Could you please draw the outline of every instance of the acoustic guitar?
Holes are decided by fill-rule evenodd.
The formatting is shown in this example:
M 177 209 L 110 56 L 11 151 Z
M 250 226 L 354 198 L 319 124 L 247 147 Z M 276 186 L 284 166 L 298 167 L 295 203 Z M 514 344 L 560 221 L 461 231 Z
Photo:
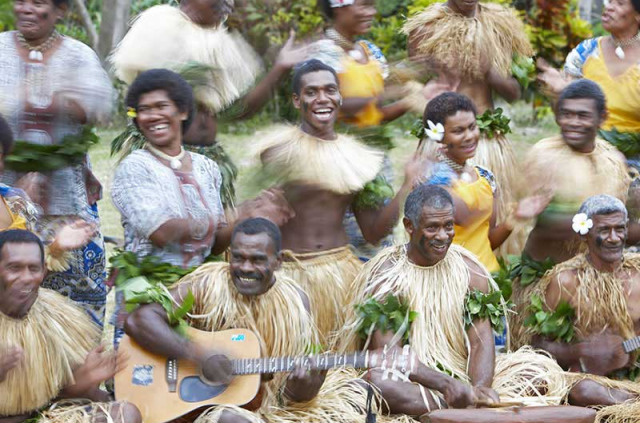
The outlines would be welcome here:
M 117 400 L 130 402 L 138 407 L 145 423 L 163 423 L 180 417 L 202 407 L 209 407 L 213 405 L 232 405 L 243 406 L 251 402 L 259 392 L 262 374 L 289 372 L 298 367 L 326 370 L 346 366 L 358 368 L 380 367 L 395 380 L 401 374 L 403 379 L 408 377 L 410 370 L 405 368 L 410 363 L 408 346 L 400 353 L 395 349 L 383 354 L 364 352 L 345 354 L 325 354 L 316 356 L 314 361 L 313 356 L 260 358 L 260 345 L 257 337 L 251 330 L 237 329 L 215 332 L 205 332 L 190 327 L 186 333 L 191 341 L 205 348 L 224 354 L 231 359 L 234 378 L 228 385 L 209 383 L 203 379 L 198 365 L 189 361 L 169 358 L 147 352 L 128 336 L 124 337 L 119 346 L 129 357 L 125 368 L 115 376 L 115 392 Z

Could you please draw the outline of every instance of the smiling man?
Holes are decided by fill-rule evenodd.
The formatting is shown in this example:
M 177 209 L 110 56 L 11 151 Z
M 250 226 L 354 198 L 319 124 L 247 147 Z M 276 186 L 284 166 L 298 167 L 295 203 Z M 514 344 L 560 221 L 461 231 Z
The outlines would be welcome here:
M 520 401 L 527 396 L 540 397 L 527 399 L 527 404 L 550 405 L 559 399 L 553 397 L 563 385 L 561 370 L 553 360 L 527 350 L 495 357 L 492 321 L 499 321 L 504 310 L 500 295 L 490 295 L 497 289 L 488 272 L 473 254 L 460 246 L 453 244 L 455 218 L 453 197 L 443 188 L 433 185 L 421 185 L 408 196 L 405 205 L 403 223 L 410 239 L 407 244 L 387 248 L 365 265 L 357 280 L 356 304 L 366 304 L 358 313 L 353 312 L 340 335 L 341 350 L 349 351 L 356 345 L 367 345 L 370 350 L 400 347 L 407 343 L 418 359 L 407 381 L 384 376 L 384 369 L 374 369 L 365 377 L 380 389 L 392 414 L 404 414 L 414 417 L 442 408 L 464 408 L 470 405 L 495 402 L 500 399 Z M 382 323 L 397 320 L 397 313 L 411 323 L 398 326 Z M 394 309 L 388 299 L 391 294 L 406 306 Z M 369 312 L 374 301 L 384 306 L 375 308 L 373 320 Z M 492 319 L 487 319 L 489 309 L 494 310 Z M 410 311 L 415 313 L 414 318 L 404 317 Z
M 622 347 L 622 342 L 640 335 L 640 256 L 636 254 L 625 254 L 623 250 L 628 230 L 627 210 L 620 200 L 608 195 L 598 195 L 589 198 L 583 203 L 575 220 L 574 228 L 587 248 L 586 252 L 556 266 L 542 278 L 534 293 L 542 299 L 545 309 L 552 312 L 562 303 L 567 303 L 576 313 L 570 319 L 575 334 L 572 341 L 550 334 L 542 335 L 536 326 L 528 329 L 528 334 L 534 346 L 544 349 L 551 353 L 564 368 L 571 371 L 591 374 L 595 376 L 568 374 L 574 385 L 568 400 L 576 405 L 587 406 L 619 404 L 640 395 L 640 390 L 637 383 L 611 380 L 601 376 L 612 376 L 618 379 L 634 379 L 637 372 L 636 354 L 626 354 Z M 605 409 L 600 412 L 603 418 L 607 416 L 615 418 L 620 412 L 628 416 L 632 406 L 636 416 L 640 407 L 640 403 Z
M 577 251 L 576 237 L 571 228 L 571 219 L 582 202 L 590 196 L 600 194 L 609 194 L 625 202 L 630 182 L 624 158 L 614 147 L 597 137 L 598 130 L 607 117 L 605 96 L 597 84 L 588 80 L 580 80 L 572 83 L 563 90 L 556 106 L 556 121 L 561 130 L 561 135 L 539 141 L 528 153 L 525 167 L 528 185 L 533 191 L 540 190 L 550 191 L 553 195 L 551 203 L 539 218 L 527 241 L 525 252 L 537 261 L 550 257 L 557 263 L 573 257 Z
M 115 353 L 107 353 L 99 346 L 100 330 L 81 309 L 66 298 L 52 290 L 40 287 L 46 272 L 44 264 L 44 246 L 36 234 L 23 230 L 9 230 L 0 233 L 0 399 L 0 423 L 18 423 L 34 418 L 43 423 L 95 423 L 108 421 L 116 423 L 137 423 L 141 421 L 138 410 L 130 404 L 109 402 L 110 396 L 98 388 L 101 383 L 113 377 L 117 369 Z M 79 399 L 98 402 L 77 402 L 66 407 L 62 402 L 54 403 L 66 399 Z
M 301 112 L 300 127 L 277 128 L 265 137 L 258 147 L 266 173 L 281 186 L 295 216 L 281 227 L 284 248 L 293 251 L 295 258 L 284 263 L 282 272 L 299 283 L 310 298 L 311 309 L 324 343 L 331 332 L 342 326 L 345 306 L 349 303 L 353 289 L 351 284 L 362 264 L 349 248 L 343 221 L 347 209 L 352 206 L 359 226 L 366 240 L 374 244 L 391 232 L 399 217 L 400 204 L 411 189 L 421 169 L 417 160 L 410 161 L 406 166 L 404 183 L 394 198 L 379 197 L 378 175 L 382 168 L 383 154 L 371 149 L 349 136 L 335 133 L 334 127 L 342 102 L 337 75 L 334 69 L 315 59 L 302 63 L 293 76 L 293 104 Z
M 275 224 L 263 218 L 254 218 L 240 222 L 233 230 L 230 251 L 230 261 L 205 264 L 183 279 L 170 291 L 178 303 L 191 291 L 195 299 L 189 324 L 199 330 L 218 331 L 237 328 L 251 329 L 259 338 L 263 357 L 298 356 L 308 354 L 310 348 L 318 343 L 317 333 L 309 312 L 307 297 L 293 281 L 275 273 L 281 264 L 281 233 Z M 339 372 L 330 373 L 325 379 L 326 372 L 300 368 L 291 373 L 263 379 L 261 393 L 248 407 L 256 412 L 233 406 L 214 407 L 206 412 L 197 421 L 201 423 L 232 422 L 271 422 L 312 421 L 322 423 L 353 423 L 364 420 L 357 407 L 364 411 L 367 390 L 357 385 L 344 384 L 346 375 Z M 216 351 L 206 350 L 177 334 L 169 324 L 167 314 L 159 304 L 152 304 L 141 307 L 130 315 L 126 323 L 126 332 L 146 349 L 157 354 L 190 360 L 200 365 L 207 379 L 217 382 L 228 382 L 232 376 L 230 359 Z M 355 409 L 345 398 L 360 400 Z
M 608 194 L 626 202 L 630 182 L 625 159 L 614 147 L 597 136 L 597 132 L 607 116 L 605 96 L 597 84 L 588 80 L 578 80 L 567 86 L 561 94 L 556 106 L 556 121 L 562 134 L 538 142 L 530 150 L 525 161 L 524 172 L 528 190 L 533 193 L 543 193 L 549 196 L 551 202 L 537 218 L 527 240 L 524 253 L 539 263 L 549 258 L 555 263 L 560 263 L 573 257 L 578 253 L 579 243 L 576 235 L 571 229 L 572 218 L 584 200 L 593 195 Z M 510 314 L 511 342 L 516 347 L 526 344 L 523 322 L 528 301 L 535 284 L 523 286 L 519 283 L 513 283 L 513 296 L 517 313 Z

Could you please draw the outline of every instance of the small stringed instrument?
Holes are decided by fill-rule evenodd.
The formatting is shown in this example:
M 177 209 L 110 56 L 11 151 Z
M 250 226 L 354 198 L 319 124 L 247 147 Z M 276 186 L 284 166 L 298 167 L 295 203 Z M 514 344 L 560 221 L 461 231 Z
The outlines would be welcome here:
M 410 362 L 408 346 L 401 354 L 395 349 L 380 355 L 367 352 L 344 354 L 326 354 L 315 356 L 315 363 L 312 356 L 260 358 L 260 345 L 257 337 L 251 330 L 237 329 L 215 332 L 207 332 L 189 328 L 186 334 L 191 341 L 207 349 L 224 354 L 231 359 L 234 378 L 228 385 L 214 385 L 202 379 L 198 364 L 184 360 L 178 360 L 149 353 L 127 336 L 123 338 L 119 346 L 129 357 L 125 368 L 115 376 L 115 392 L 117 401 L 128 401 L 138 407 L 145 423 L 163 423 L 178 418 L 199 408 L 215 405 L 247 405 L 258 394 L 261 382 L 261 374 L 289 372 L 299 367 L 324 370 L 347 366 L 358 368 L 380 367 L 395 380 L 400 374 L 403 379 L 407 379 L 411 369 L 405 369 Z

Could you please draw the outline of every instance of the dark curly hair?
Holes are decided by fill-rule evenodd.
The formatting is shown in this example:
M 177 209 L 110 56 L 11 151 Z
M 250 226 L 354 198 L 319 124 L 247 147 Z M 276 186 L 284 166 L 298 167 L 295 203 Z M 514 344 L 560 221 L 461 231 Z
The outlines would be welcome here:
M 194 97 L 192 88 L 180 75 L 172 71 L 165 69 L 152 69 L 141 73 L 137 77 L 130 86 L 125 99 L 125 103 L 127 107 L 137 110 L 139 102 L 141 96 L 150 92 L 162 90 L 166 92 L 168 96 L 182 113 L 186 112 L 188 116 L 186 120 L 182 122 L 182 131 L 183 135 L 187 131 L 191 124 L 194 116 Z M 134 123 L 138 125 L 135 118 Z
M 429 120 L 435 124 L 440 123 L 444 125 L 447 118 L 454 115 L 460 111 L 472 112 L 475 116 L 477 114 L 477 110 L 474 104 L 467 96 L 452 92 L 446 92 L 435 97 L 427 105 L 423 117 L 423 125 L 426 127 Z
M 301 90 L 301 78 L 305 75 L 309 73 L 321 71 L 327 71 L 332 73 L 335 78 L 337 83 L 339 84 L 339 80 L 336 71 L 331 67 L 327 65 L 323 62 L 317 59 L 311 59 L 301 63 L 295 67 L 292 79 L 292 89 L 294 94 L 299 95 Z
M 570 99 L 594 99 L 596 106 L 596 110 L 599 116 L 604 116 L 607 110 L 605 94 L 597 83 L 587 79 L 580 79 L 570 83 L 560 94 L 556 107 L 558 110 L 565 100 Z

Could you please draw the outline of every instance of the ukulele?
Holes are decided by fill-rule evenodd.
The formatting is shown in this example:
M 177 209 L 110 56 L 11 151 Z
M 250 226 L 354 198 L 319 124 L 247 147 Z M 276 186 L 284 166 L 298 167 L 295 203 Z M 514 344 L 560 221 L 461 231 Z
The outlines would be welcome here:
M 115 376 L 115 392 L 117 401 L 128 401 L 138 407 L 145 423 L 162 423 L 170 421 L 201 408 L 216 405 L 232 405 L 243 406 L 251 402 L 258 393 L 261 385 L 261 374 L 289 372 L 298 367 L 323 370 L 347 366 L 357 368 L 379 367 L 386 372 L 382 376 L 407 379 L 411 369 L 406 368 L 411 361 L 408 346 L 400 353 L 396 349 L 380 354 L 365 352 L 342 354 L 325 354 L 314 356 L 260 358 L 260 346 L 258 338 L 252 331 L 245 329 L 235 329 L 216 332 L 207 332 L 189 328 L 186 333 L 190 340 L 206 349 L 218 351 L 231 359 L 233 379 L 229 384 L 214 384 L 203 379 L 198 364 L 188 361 L 169 358 L 147 352 L 128 336 L 124 336 L 119 346 L 129 357 L 124 369 Z

